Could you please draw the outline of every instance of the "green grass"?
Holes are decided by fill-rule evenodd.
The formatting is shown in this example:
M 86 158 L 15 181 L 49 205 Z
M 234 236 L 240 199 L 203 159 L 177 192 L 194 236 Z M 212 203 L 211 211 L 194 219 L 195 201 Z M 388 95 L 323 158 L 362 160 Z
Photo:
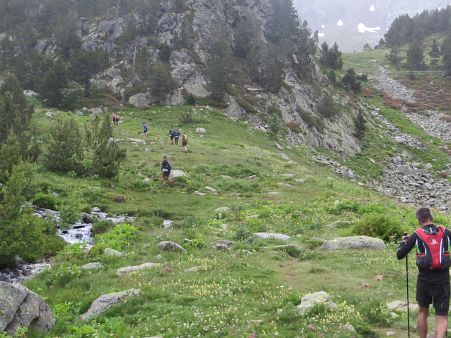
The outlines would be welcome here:
M 159 335 L 166 337 L 276 337 L 316 337 L 321 333 L 328 337 L 354 337 L 341 326 L 350 321 L 362 336 L 374 336 L 390 326 L 402 338 L 406 320 L 404 315 L 395 323 L 389 321 L 383 307 L 371 314 L 368 309 L 378 302 L 404 299 L 404 264 L 395 260 L 393 244 L 381 252 L 361 252 L 349 251 L 331 254 L 320 251 L 312 237 L 327 239 L 352 234 L 353 225 L 370 212 L 385 213 L 406 230 L 415 228 L 413 209 L 381 196 L 339 177 L 327 169 L 313 163 L 306 148 L 291 146 L 284 151 L 295 163 L 289 164 L 279 156 L 273 140 L 244 123 L 230 121 L 219 111 L 191 107 L 151 108 L 147 111 L 127 110 L 121 113 L 123 123 L 115 131 L 115 137 L 123 140 L 143 137 L 139 134 L 143 121 L 149 121 L 150 131 L 146 144 L 121 143 L 127 148 L 128 156 L 117 180 L 100 180 L 92 178 L 74 178 L 38 170 L 34 183 L 37 190 L 58 193 L 58 203 L 62 207 L 69 205 L 84 211 L 96 205 L 112 214 L 129 214 L 137 217 L 135 225 L 139 230 L 137 239 L 132 237 L 124 247 L 125 257 L 105 257 L 97 248 L 86 254 L 76 248 L 67 249 L 53 260 L 52 269 L 26 282 L 27 286 L 44 297 L 57 315 L 57 324 L 48 337 L 148 337 Z M 142 289 L 142 296 L 115 307 L 96 319 L 84 324 L 78 318 L 99 295 L 132 288 Z M 329 291 L 340 306 L 337 311 L 330 312 L 320 309 L 305 317 L 296 316 L 296 308 L 305 292 Z M 268 246 L 285 244 L 274 240 L 257 240 L 251 234 L 258 231 L 280 232 L 293 236 L 289 243 L 302 247 L 302 255 L 294 259 L 287 252 L 268 250 Z M 159 166 L 163 154 L 168 156 L 174 168 L 186 171 L 189 176 L 169 188 L 158 182 Z M 186 155 L 180 147 L 170 145 L 167 137 L 168 129 L 175 126 L 187 131 L 190 138 L 189 151 Z M 115 276 L 116 268 L 146 262 L 161 262 L 159 268 L 123 277 Z M 161 253 L 156 245 L 162 240 L 172 240 L 187 248 L 187 254 Z M 355 167 L 362 167 L 369 156 L 379 161 L 375 154 L 382 144 L 370 142 L 361 159 L 354 159 Z M 221 239 L 233 240 L 237 243 L 231 251 L 219 252 L 210 247 L 212 242 Z M 180 115 L 189 109 L 201 123 L 180 126 Z M 81 271 L 79 266 L 91 261 L 101 261 L 105 268 L 95 272 Z M 36 117 L 44 131 L 53 121 L 39 111 Z M 100 235 L 98 241 L 100 246 L 117 243 L 113 235 Z M 199 197 L 193 191 L 205 191 L 204 186 L 214 187 L 219 193 Z M 161 229 L 164 218 L 175 221 L 173 230 Z M 232 208 L 230 213 L 219 215 L 213 210 L 225 206 Z M 206 127 L 207 135 L 201 138 L 195 134 L 196 127 Z M 187 274 L 184 270 L 199 265 L 201 272 Z M 127 197 L 124 203 L 114 202 L 118 194 Z M 380 283 L 373 279 L 378 273 L 385 276 Z M 77 117 L 80 123 L 86 123 L 90 117 Z M 28 332 L 29 337 L 42 337 L 39 333 Z M 310 323 L 316 327 L 314 331 L 307 330 Z M 258 176 L 257 180 L 245 179 L 252 175 Z M 295 187 L 280 186 L 287 182 Z M 267 194 L 276 190 L 280 195 Z M 442 216 L 449 222 L 449 216 Z

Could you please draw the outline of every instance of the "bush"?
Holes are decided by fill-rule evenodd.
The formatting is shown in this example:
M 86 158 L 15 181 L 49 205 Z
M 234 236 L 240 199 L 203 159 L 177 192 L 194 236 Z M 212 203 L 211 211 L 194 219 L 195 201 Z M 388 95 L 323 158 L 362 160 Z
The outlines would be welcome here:
M 109 221 L 102 221 L 99 220 L 95 221 L 92 227 L 92 231 L 93 235 L 96 235 L 105 233 L 114 227 L 114 226 L 113 222 Z
M 391 315 L 389 310 L 384 302 L 378 299 L 374 299 L 367 303 L 364 303 L 361 312 L 367 322 L 373 324 L 383 327 L 390 327 L 394 320 Z
M 182 113 L 180 118 L 180 122 L 182 125 L 191 124 L 195 123 L 195 120 L 193 116 L 192 112 L 188 111 Z
M 69 227 L 69 226 L 74 224 L 78 221 L 80 220 L 80 210 L 76 207 L 72 205 L 66 205 L 61 208 L 60 213 L 61 218 L 64 224 L 62 225 L 65 227 Z
M 354 228 L 353 231 L 354 234 L 380 238 L 386 241 L 395 240 L 401 238 L 404 232 L 400 224 L 395 221 L 390 215 L 387 215 L 371 213 L 364 216 L 364 218 L 357 223 Z
M 123 250 L 133 243 L 130 243 L 138 238 L 139 230 L 132 225 L 128 224 L 119 224 L 109 232 L 96 236 L 96 245 L 99 245 L 117 250 Z
M 42 193 L 38 193 L 33 197 L 32 201 L 33 205 L 34 205 L 39 208 L 45 209 L 56 210 L 57 208 L 58 202 L 56 197 L 50 194 Z
M 338 110 L 335 102 L 333 97 L 329 94 L 327 94 L 323 96 L 318 105 L 318 112 L 324 117 L 328 118 L 332 118 L 337 115 Z
M 342 79 L 341 82 L 342 87 L 348 90 L 352 90 L 353 92 L 357 93 L 361 91 L 361 86 L 362 86 L 360 81 L 361 77 L 360 77 L 356 74 L 355 70 L 351 68 L 347 72 Z

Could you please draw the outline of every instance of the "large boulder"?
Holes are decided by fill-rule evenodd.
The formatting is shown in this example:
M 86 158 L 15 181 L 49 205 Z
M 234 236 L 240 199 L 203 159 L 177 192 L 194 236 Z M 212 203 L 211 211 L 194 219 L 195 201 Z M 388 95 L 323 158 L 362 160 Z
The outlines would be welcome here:
M 227 240 L 219 240 L 212 243 L 212 247 L 217 250 L 230 250 L 234 244 L 234 242 Z
M 161 265 L 157 263 L 146 263 L 136 266 L 131 266 L 120 268 L 116 271 L 116 275 L 121 276 L 135 272 L 141 271 L 144 270 L 152 269 Z
M 338 306 L 332 301 L 332 297 L 327 293 L 323 291 L 319 291 L 314 293 L 308 294 L 302 297 L 301 302 L 297 307 L 297 311 L 299 315 L 303 315 L 307 313 L 311 310 L 317 305 L 324 305 L 331 309 L 334 309 Z
M 129 103 L 135 107 L 140 108 L 147 108 L 151 105 L 151 101 L 150 97 L 148 93 L 137 93 L 129 98 Z
M 96 317 L 105 312 L 115 305 L 121 303 L 127 299 L 133 297 L 137 297 L 141 295 L 141 290 L 137 289 L 131 289 L 125 291 L 103 295 L 94 300 L 87 312 L 86 312 L 80 316 L 80 319 L 84 321 L 88 321 Z
M 351 237 L 346 237 L 338 238 L 331 240 L 327 240 L 321 247 L 322 250 L 333 250 L 356 249 L 362 249 L 385 250 L 385 244 L 383 240 L 376 238 L 369 237 L 365 236 L 353 236 Z
M 47 332 L 55 325 L 55 318 L 50 308 L 40 296 L 28 289 L 18 284 L 12 284 L 4 282 L 0 282 L 0 332 L 6 331 L 9 334 L 14 335 L 17 329 L 21 327 L 29 327 L 40 331 Z

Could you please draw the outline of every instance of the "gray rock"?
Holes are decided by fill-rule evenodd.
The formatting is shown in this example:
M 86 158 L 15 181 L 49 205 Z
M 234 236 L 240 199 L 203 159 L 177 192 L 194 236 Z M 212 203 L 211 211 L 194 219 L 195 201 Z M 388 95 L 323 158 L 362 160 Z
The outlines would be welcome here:
M 331 296 L 327 293 L 323 291 L 319 291 L 314 293 L 308 294 L 302 297 L 301 302 L 297 307 L 297 312 L 299 315 L 303 315 L 307 313 L 311 310 L 317 305 L 324 305 L 331 309 L 335 309 L 337 306 L 333 301 Z
M 231 212 L 231 209 L 228 207 L 220 207 L 214 210 L 216 211 L 214 212 L 223 214 Z
M 395 301 L 389 302 L 386 303 L 387 308 L 389 311 L 398 312 L 407 312 L 407 303 L 406 301 L 396 300 Z M 413 303 L 410 302 L 410 308 L 412 309 L 418 306 L 416 305 L 418 304 Z
M 174 179 L 180 177 L 186 177 L 188 176 L 184 171 L 180 170 L 172 170 L 170 174 L 170 179 Z
M 21 327 L 30 327 L 40 331 L 47 332 L 55 325 L 55 319 L 50 308 L 39 295 L 20 285 L 16 284 L 11 284 L 4 282 L 0 282 L 0 332 L 5 331 L 9 334 L 14 335 L 17 329 Z
M 94 300 L 87 312 L 86 312 L 80 316 L 80 319 L 84 321 L 88 321 L 100 315 L 108 310 L 115 305 L 123 302 L 127 299 L 133 297 L 137 297 L 141 295 L 141 290 L 137 289 L 131 289 L 125 291 L 103 295 L 98 298 Z
M 185 249 L 180 245 L 174 242 L 168 241 L 163 241 L 159 243 L 158 246 L 161 249 L 159 250 L 167 251 L 182 252 L 186 252 L 186 249 Z
M 205 189 L 205 190 L 212 193 L 217 193 L 217 190 L 211 187 L 207 186 L 203 188 Z
M 116 271 L 116 275 L 121 276 L 131 273 L 132 273 L 144 270 L 152 269 L 160 266 L 160 264 L 158 263 L 146 263 L 136 266 L 130 266 L 121 268 Z
M 83 222 L 83 223 L 88 224 L 92 224 L 93 222 L 93 218 L 91 214 L 86 213 L 82 213 L 81 218 Z
M 200 266 L 196 266 L 194 267 L 189 268 L 183 271 L 186 273 L 196 273 L 202 271 L 203 268 Z
M 344 237 L 338 238 L 331 240 L 327 240 L 321 247 L 322 250 L 332 250 L 355 249 L 364 249 L 385 250 L 385 244 L 383 240 L 376 238 L 369 237 L 365 236 L 353 236 L 351 237 Z
M 287 235 L 278 233 L 254 233 L 254 236 L 261 239 L 274 239 L 286 241 L 291 239 L 291 237 Z
M 147 93 L 137 93 L 129 98 L 129 103 L 135 107 L 140 108 L 146 108 L 150 107 L 151 103 L 150 95 Z
M 207 133 L 205 128 L 196 128 L 196 133 L 200 135 L 206 135 L 206 133 Z
M 104 253 L 106 256 L 115 257 L 120 257 L 124 256 L 124 253 L 118 251 L 110 248 L 106 248 L 104 251 Z
M 81 265 L 81 269 L 86 270 L 93 270 L 102 269 L 103 267 L 102 263 L 98 262 L 93 262 L 91 263 L 86 264 L 82 266 Z
M 234 244 L 234 242 L 227 240 L 219 240 L 213 243 L 212 244 L 213 248 L 217 250 L 230 250 L 231 248 Z

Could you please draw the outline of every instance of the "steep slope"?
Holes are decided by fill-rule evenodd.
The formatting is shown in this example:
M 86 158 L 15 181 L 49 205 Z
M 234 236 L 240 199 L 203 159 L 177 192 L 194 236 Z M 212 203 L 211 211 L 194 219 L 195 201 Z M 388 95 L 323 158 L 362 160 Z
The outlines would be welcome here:
M 82 51 L 102 50 L 108 53 L 110 67 L 96 76 L 95 84 L 108 89 L 118 98 L 139 107 L 160 103 L 175 105 L 190 100 L 222 105 L 229 116 L 235 119 L 246 119 L 266 129 L 276 120 L 291 127 L 290 138 L 293 142 L 323 147 L 347 155 L 357 152 L 360 146 L 352 135 L 353 121 L 356 111 L 345 97 L 335 99 L 347 112 L 330 119 L 319 117 L 318 106 L 323 97 L 335 94 L 315 62 L 316 43 L 310 37 L 311 33 L 307 26 L 299 24 L 290 0 L 279 1 L 271 0 L 221 1 L 191 0 L 186 2 L 174 1 L 151 1 L 145 6 L 134 8 L 120 2 L 119 8 L 115 8 L 116 1 L 106 1 L 104 10 L 80 8 L 72 5 L 43 17 L 46 8 L 58 8 L 58 0 L 49 0 L 39 9 L 34 0 L 28 0 L 29 7 L 24 13 L 34 25 L 23 28 L 12 20 L 2 33 L 4 59 L 15 49 L 14 56 L 21 55 L 31 65 L 36 50 L 41 57 L 55 61 L 66 52 L 70 64 L 74 45 L 79 44 Z M 20 72 L 26 65 L 11 66 L 15 58 L 3 66 Z M 318 126 L 309 122 L 316 116 L 323 120 Z M 40 28 L 43 22 L 50 21 L 52 28 Z M 28 33 L 29 41 L 21 44 L 21 38 Z M 34 85 L 32 80 L 28 85 L 22 81 L 26 88 Z

